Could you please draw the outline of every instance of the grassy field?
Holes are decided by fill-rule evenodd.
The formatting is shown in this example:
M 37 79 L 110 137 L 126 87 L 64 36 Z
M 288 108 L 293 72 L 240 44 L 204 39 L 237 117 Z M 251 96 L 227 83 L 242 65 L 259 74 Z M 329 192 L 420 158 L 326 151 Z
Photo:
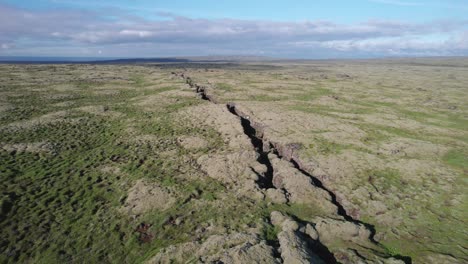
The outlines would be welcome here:
M 250 114 L 249 118 L 264 125 L 264 139 L 287 145 L 293 143 L 299 146 L 298 155 L 305 164 L 311 164 L 311 174 L 323 176 L 322 183 L 337 196 L 345 210 L 355 219 L 374 226 L 377 232 L 375 238 L 388 256 L 410 256 L 414 263 L 468 261 L 466 228 L 468 207 L 466 196 L 468 164 L 467 74 L 468 60 L 422 60 L 408 60 L 286 63 L 223 65 L 36 65 L 0 65 L 0 263 L 58 263 L 69 262 L 142 263 L 169 246 L 192 241 L 206 241 L 211 235 L 241 232 L 254 233 L 274 247 L 279 230 L 269 222 L 271 211 L 279 211 L 305 222 L 325 214 L 313 206 L 298 203 L 276 204 L 264 197 L 265 190 L 245 190 L 253 180 L 237 180 L 235 175 L 244 175 L 245 164 L 227 165 L 227 169 L 212 167 L 216 160 L 230 164 L 247 158 L 240 154 L 245 148 L 242 127 L 217 114 L 230 115 L 222 104 L 232 102 Z M 197 83 L 204 85 L 220 104 L 220 108 L 210 108 L 213 103 L 199 98 L 183 79 L 173 75 L 173 71 L 182 71 Z

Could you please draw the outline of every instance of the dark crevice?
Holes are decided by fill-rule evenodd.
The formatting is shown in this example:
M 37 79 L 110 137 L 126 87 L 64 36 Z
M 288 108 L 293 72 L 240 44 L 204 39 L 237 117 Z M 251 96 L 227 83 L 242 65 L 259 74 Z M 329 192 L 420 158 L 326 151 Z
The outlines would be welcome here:
M 331 196 L 332 202 L 338 209 L 338 214 L 344 218 L 347 221 L 365 226 L 371 232 L 370 239 L 373 243 L 378 244 L 374 237 L 376 233 L 375 227 L 373 225 L 356 220 L 347 213 L 343 206 L 338 200 L 336 196 L 332 191 L 325 187 L 321 181 L 303 169 L 301 167 L 293 158 L 287 160 L 300 172 L 311 179 L 314 185 L 319 188 L 325 191 Z M 240 118 L 241 122 L 244 132 L 251 140 L 252 144 L 260 155 L 259 159 L 266 156 L 265 160 L 259 161 L 260 163 L 264 164 L 268 167 L 272 166 L 270 161 L 268 158 L 268 152 L 263 152 L 263 139 L 257 136 L 257 130 L 251 125 L 251 121 L 238 113 L 235 108 L 235 104 L 227 104 L 227 107 L 230 112 Z M 280 158 L 285 159 L 285 157 L 283 157 L 273 148 L 271 152 Z M 273 170 L 271 173 L 271 180 L 273 177 Z M 274 187 L 272 181 L 271 182 L 272 189 Z
M 251 167 L 252 172 L 256 174 L 258 176 L 258 180 L 255 181 L 255 182 L 259 188 L 264 189 L 271 188 L 269 187 L 268 186 L 268 181 L 266 176 L 265 178 L 265 173 L 261 173 L 257 172 L 254 168 Z
M 318 256 L 327 263 L 334 264 L 338 263 L 334 255 L 325 245 L 321 243 L 319 239 L 316 240 L 311 238 L 310 236 L 305 234 L 301 232 L 296 232 L 296 233 L 301 239 L 301 240 L 306 242 L 307 246 L 312 252 Z M 291 218 L 302 226 L 306 226 L 309 222 L 304 221 L 293 215 L 290 215 Z
M 282 257 L 280 251 L 280 244 L 277 236 L 274 236 L 274 238 L 268 238 L 269 236 L 265 233 L 264 235 L 265 239 L 265 243 L 272 248 L 273 257 L 277 259 L 282 259 Z M 267 220 L 267 226 L 268 228 L 272 228 L 274 227 L 271 221 Z M 264 233 L 266 230 L 267 229 L 264 229 Z
M 304 241 L 307 243 L 307 247 L 324 261 L 329 264 L 334 264 L 338 263 L 338 262 L 331 251 L 323 244 L 318 240 L 314 240 L 308 236 L 301 233 L 299 233 L 299 237 Z
M 263 142 L 263 133 L 259 133 L 251 121 L 242 114 L 239 113 L 233 103 L 228 103 L 226 106 L 229 111 L 240 119 L 244 134 L 248 136 L 254 148 L 258 154 L 257 161 L 267 167 L 267 171 L 262 175 L 252 169 L 256 174 L 263 177 L 258 178 L 263 179 L 257 182 L 260 188 L 276 188 L 273 184 L 273 179 L 274 169 L 268 156 L 270 153 L 274 154 L 280 158 L 288 161 L 300 172 L 310 178 L 315 186 L 325 191 L 330 195 L 332 202 L 338 209 L 338 215 L 342 216 L 345 220 L 356 224 L 365 226 L 370 232 L 370 241 L 375 244 L 384 247 L 379 242 L 375 240 L 376 229 L 373 225 L 357 220 L 348 214 L 343 206 L 338 200 L 336 194 L 323 185 L 321 181 L 302 168 L 294 158 L 290 158 L 282 157 L 277 150 L 272 142 Z M 337 263 L 337 262 L 332 253 L 324 245 L 317 241 L 308 238 L 308 244 L 312 250 L 325 260 L 328 263 Z M 195 84 L 190 77 L 185 76 L 183 72 L 178 74 L 173 72 L 174 75 L 181 77 L 185 80 L 187 84 L 197 92 L 203 100 L 207 100 L 211 102 L 216 103 L 212 96 L 208 95 L 205 87 Z M 411 264 L 413 260 L 409 257 L 400 255 L 390 255 L 394 258 L 402 261 L 407 264 Z M 264 144 L 268 144 L 266 148 L 264 148 Z M 268 151 L 263 150 L 268 149 Z
M 370 232 L 369 240 L 373 243 L 379 246 L 383 246 L 379 242 L 375 240 L 376 230 L 374 226 L 368 223 L 363 222 L 355 219 L 348 215 L 346 211 L 342 205 L 338 202 L 335 194 L 331 191 L 325 187 L 324 187 L 322 182 L 318 178 L 314 177 L 309 173 L 301 168 L 297 162 L 293 159 L 289 160 L 294 166 L 298 170 L 305 175 L 311 178 L 311 179 L 316 186 L 324 190 L 329 194 L 332 199 L 332 203 L 338 208 L 338 214 L 343 217 L 347 221 L 356 224 L 365 226 Z M 407 264 L 413 263 L 410 257 L 399 255 L 393 255 L 390 257 L 401 260 Z
M 398 254 L 396 255 L 392 255 L 393 258 L 403 261 L 406 264 L 412 264 L 412 260 L 411 257 L 407 256 L 403 256 L 403 255 Z
M 326 188 L 320 180 L 313 176 L 309 173 L 301 168 L 297 162 L 293 159 L 290 160 L 290 161 L 296 169 L 302 173 L 310 178 L 315 186 L 327 192 L 330 196 L 332 200 L 332 202 L 338 209 L 338 215 L 342 216 L 346 221 L 354 222 L 357 220 L 355 220 L 350 216 L 347 213 L 343 206 L 337 201 L 337 197 L 336 196 L 333 192 Z M 372 227 L 371 231 L 373 236 L 375 232 L 374 228 Z
M 355 253 L 358 257 L 362 259 L 366 259 L 363 255 L 359 253 L 356 249 L 349 248 L 347 249 Z
M 173 75 L 183 78 L 185 80 L 186 84 L 188 84 L 190 88 L 195 89 L 196 93 L 201 97 L 201 99 L 213 102 L 214 103 L 216 103 L 214 99 L 207 95 L 206 90 L 206 88 L 197 84 L 195 84 L 191 78 L 187 76 L 186 77 L 184 73 L 180 73 L 172 72 Z
M 248 119 L 241 116 L 237 114 L 235 110 L 235 106 L 231 104 L 227 104 L 226 106 L 229 111 L 236 116 L 241 120 L 241 124 L 243 128 L 244 134 L 248 136 L 254 148 L 258 154 L 257 162 L 266 166 L 267 170 L 263 175 L 263 180 L 259 183 L 259 187 L 266 189 L 271 188 L 275 188 L 273 184 L 273 178 L 274 170 L 268 156 L 269 152 L 264 151 L 262 138 L 257 136 L 257 130 L 253 127 Z
M 310 178 L 315 186 L 327 192 L 330 196 L 332 200 L 331 202 L 337 207 L 339 215 L 343 217 L 346 221 L 366 227 L 370 233 L 369 240 L 376 245 L 384 247 L 379 242 L 375 240 L 376 229 L 373 225 L 357 220 L 350 216 L 346 211 L 342 204 L 338 200 L 336 194 L 324 186 L 322 182 L 316 177 L 315 177 L 302 168 L 292 157 L 288 161 L 300 172 Z M 227 104 L 227 107 L 230 112 L 240 118 L 244 132 L 251 140 L 252 144 L 260 155 L 259 157 L 266 156 L 267 164 L 272 165 L 268 157 L 268 153 L 273 153 L 282 159 L 287 160 L 286 158 L 281 156 L 271 142 L 268 142 L 270 151 L 264 153 L 263 148 L 264 143 L 263 137 L 259 136 L 256 128 L 251 125 L 251 121 L 237 112 L 234 104 Z M 314 252 L 318 249 L 326 258 L 328 249 L 324 246 L 321 249 L 320 244 L 312 244 Z M 398 255 L 390 256 L 400 260 L 401 260 L 407 264 L 413 263 L 410 257 Z M 274 188 L 273 181 L 273 173 L 271 173 L 271 182 L 269 179 L 268 181 L 270 188 Z M 328 254 L 329 261 L 326 263 L 338 263 L 332 261 Z M 259 162 L 266 165 L 266 164 L 259 160 Z M 333 258 L 333 254 L 330 253 Z
M 271 247 L 272 249 L 273 257 L 277 259 L 282 259 L 282 257 L 280 251 L 279 252 L 280 245 L 278 240 L 265 240 L 267 245 Z
M 267 171 L 263 174 L 265 180 L 264 181 L 262 188 L 268 189 L 269 188 L 275 188 L 273 184 L 273 176 L 274 170 L 272 165 L 268 157 L 268 153 L 261 151 L 262 152 L 257 152 L 260 154 L 258 158 L 257 159 L 258 162 L 266 166 L 267 167 Z
M 210 100 L 207 96 L 204 89 L 203 90 L 201 89 L 197 89 L 197 93 L 201 96 L 201 99 L 210 101 Z

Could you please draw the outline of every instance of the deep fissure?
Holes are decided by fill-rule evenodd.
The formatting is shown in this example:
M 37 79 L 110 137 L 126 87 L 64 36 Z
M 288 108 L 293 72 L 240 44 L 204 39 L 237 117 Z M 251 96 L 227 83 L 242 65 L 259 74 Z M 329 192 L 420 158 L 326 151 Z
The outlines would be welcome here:
M 362 224 L 369 228 L 372 236 L 371 240 L 375 243 L 377 243 L 373 238 L 375 233 L 375 229 L 372 225 L 366 224 L 354 219 L 346 213 L 346 211 L 342 205 L 338 202 L 335 194 L 324 186 L 322 182 L 318 179 L 300 167 L 298 163 L 293 159 L 287 161 L 289 161 L 294 167 L 298 171 L 310 178 L 315 186 L 326 191 L 330 195 L 332 199 L 332 203 L 336 206 L 338 210 L 338 214 L 343 217 L 347 221 Z M 271 164 L 268 158 L 268 152 L 263 152 L 263 139 L 257 137 L 256 130 L 248 119 L 242 116 L 237 112 L 236 113 L 235 105 L 231 104 L 226 104 L 229 111 L 241 119 L 241 123 L 244 129 L 244 133 L 249 137 L 253 145 L 257 150 L 258 153 L 266 154 L 266 159 L 271 167 Z M 283 157 L 276 151 L 272 152 L 284 161 L 285 157 Z M 272 183 L 271 182 L 271 186 L 274 187 Z M 274 177 L 271 175 L 271 179 Z
M 338 211 L 337 213 L 345 219 L 346 221 L 365 226 L 370 232 L 369 240 L 373 243 L 377 245 L 382 246 L 379 242 L 375 240 L 376 229 L 373 225 L 357 220 L 352 217 L 348 215 L 342 204 L 337 200 L 336 194 L 324 186 L 322 182 L 317 178 L 312 175 L 302 168 L 293 158 L 289 159 L 289 160 L 282 156 L 272 147 L 271 151 L 265 153 L 272 153 L 276 155 L 280 158 L 288 161 L 293 165 L 295 169 L 302 173 L 304 175 L 310 178 L 315 186 L 325 191 L 329 194 L 332 199 L 332 203 L 337 207 Z M 229 111 L 241 119 L 241 123 L 244 128 L 244 132 L 247 131 L 246 135 L 250 138 L 254 147 L 261 146 L 263 149 L 264 139 L 257 136 L 257 130 L 251 125 L 251 121 L 239 114 L 236 110 L 234 104 L 227 104 Z M 407 256 L 403 256 L 398 254 L 399 255 L 391 255 L 395 258 L 401 260 L 407 264 L 411 264 L 412 262 L 411 258 Z M 323 253 L 330 261 L 329 255 L 325 254 L 325 249 L 327 248 L 313 247 Z M 272 180 L 274 175 L 271 175 L 271 185 L 273 189 L 274 187 Z M 264 151 L 260 150 L 259 153 Z M 270 162 L 268 158 L 267 155 L 268 162 Z M 274 145 L 269 143 L 267 144 Z
M 259 187 L 267 189 L 276 187 L 273 184 L 273 179 L 274 169 L 269 159 L 268 154 L 272 153 L 284 160 L 288 161 L 300 172 L 311 179 L 314 185 L 327 192 L 330 196 L 334 205 L 337 206 L 338 211 L 338 215 L 342 216 L 346 221 L 365 226 L 370 232 L 370 241 L 377 245 L 382 246 L 379 242 L 375 240 L 376 229 L 373 225 L 354 219 L 352 216 L 348 215 L 342 204 L 338 200 L 336 194 L 324 186 L 320 180 L 309 173 L 300 166 L 297 161 L 292 158 L 288 159 L 280 155 L 271 142 L 263 142 L 263 136 L 258 136 L 258 132 L 249 119 L 238 113 L 234 104 L 228 103 L 226 106 L 229 112 L 236 116 L 240 119 L 244 134 L 248 136 L 254 148 L 259 155 L 257 161 L 266 166 L 268 170 L 262 175 L 264 176 L 263 180 L 259 182 Z M 206 100 L 216 104 L 216 102 L 211 97 L 207 95 L 205 87 L 194 84 L 191 78 L 184 75 L 184 73 L 178 74 L 173 72 L 174 75 L 182 77 L 190 87 L 195 89 L 197 94 L 199 94 L 203 100 Z M 325 246 L 317 248 L 317 245 L 310 245 L 315 249 L 325 254 L 324 256 L 331 261 L 333 260 L 328 253 L 334 258 L 333 255 Z M 407 264 L 411 264 L 412 260 L 410 257 L 397 254 L 391 256 L 402 261 Z M 264 151 L 263 147 L 265 143 L 269 143 L 269 151 Z M 274 249 L 277 250 L 276 246 Z
M 330 196 L 334 205 L 337 206 L 338 212 L 339 215 L 343 217 L 346 221 L 354 222 L 357 220 L 355 220 L 350 216 L 349 216 L 344 208 L 337 200 L 337 198 L 335 194 L 323 185 L 323 184 L 320 180 L 315 177 L 314 177 L 309 173 L 301 168 L 297 162 L 293 159 L 290 160 L 290 161 L 296 169 L 302 173 L 310 178 L 315 186 L 327 192 Z M 372 230 L 371 230 L 371 232 L 376 232 Z
M 235 111 L 235 106 L 230 104 L 225 105 L 229 111 L 236 116 L 241 120 L 241 124 L 243 128 L 244 134 L 248 136 L 252 144 L 258 155 L 257 161 L 262 164 L 266 166 L 267 170 L 263 175 L 263 179 L 258 182 L 260 187 L 266 189 L 271 188 L 275 188 L 273 184 L 273 177 L 274 169 L 268 157 L 269 152 L 264 151 L 263 144 L 263 140 L 257 136 L 257 130 L 252 126 L 250 121 L 246 118 L 239 116 Z
M 319 239 L 315 240 L 301 232 L 297 232 L 296 234 L 300 236 L 303 241 L 305 241 L 309 248 L 323 260 L 327 263 L 330 264 L 334 264 L 338 263 L 338 262 L 333 254 L 325 245 L 321 243 Z M 308 222 L 302 220 L 295 216 L 291 216 L 292 218 L 302 226 L 304 226 L 308 224 Z

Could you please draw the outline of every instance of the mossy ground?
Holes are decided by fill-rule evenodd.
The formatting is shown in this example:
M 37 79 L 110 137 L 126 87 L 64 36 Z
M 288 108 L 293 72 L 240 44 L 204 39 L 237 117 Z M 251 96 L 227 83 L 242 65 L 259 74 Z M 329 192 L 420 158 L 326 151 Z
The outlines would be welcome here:
M 411 256 L 415 262 L 426 262 L 429 254 L 449 255 L 466 261 L 466 235 L 467 201 L 465 191 L 467 184 L 467 114 L 468 76 L 466 72 L 467 60 L 435 59 L 421 59 L 420 65 L 404 59 L 395 60 L 277 63 L 278 68 L 252 70 L 246 65 L 233 69 L 220 69 L 204 71 L 191 68 L 189 74 L 202 83 L 212 79 L 236 88 L 229 92 L 214 88 L 213 93 L 220 102 L 235 102 L 251 110 L 254 120 L 264 125 L 269 140 L 287 143 L 299 143 L 304 147 L 299 151 L 304 163 L 318 164 L 328 175 L 326 185 L 347 200 L 346 207 L 360 209 L 360 220 L 376 226 L 378 240 L 396 254 Z
M 2 65 L 0 70 L 2 107 L 0 115 L 0 141 L 7 144 L 42 142 L 49 142 L 53 149 L 37 153 L 20 152 L 0 150 L 0 189 L 1 193 L 0 236 L 0 263 L 30 262 L 40 263 L 88 262 L 138 263 L 152 256 L 161 248 L 175 243 L 205 238 L 210 232 L 196 232 L 213 224 L 228 233 L 247 228 L 263 228 L 263 221 L 270 211 L 266 203 L 258 203 L 230 195 L 222 184 L 202 175 L 194 161 L 198 155 L 221 148 L 222 141 L 219 134 L 212 128 L 196 128 L 179 119 L 176 113 L 181 109 L 205 102 L 195 97 L 164 95 L 165 92 L 178 91 L 184 88 L 182 80 L 171 79 L 169 72 L 145 67 L 72 65 L 50 66 L 45 65 L 29 66 Z M 163 212 L 154 210 L 135 217 L 127 215 L 120 210 L 130 188 L 136 180 L 143 178 L 174 189 L 178 194 L 176 205 Z M 177 136 L 195 136 L 203 138 L 209 143 L 204 149 L 188 150 L 177 144 Z M 136 229 L 142 223 L 147 224 L 153 237 L 149 243 L 142 242 Z M 50 120 L 42 116 L 58 111 L 66 111 Z M 177 226 L 172 221 L 177 218 L 182 220 Z M 154 101 L 140 104 L 149 97 Z
M 207 102 L 183 93 L 189 91 L 181 79 L 171 78 L 171 66 L 101 65 L 0 65 L 0 144 L 28 144 L 47 141 L 49 147 L 39 152 L 11 151 L 0 148 L 0 262 L 62 263 L 67 262 L 142 262 L 166 246 L 185 241 L 202 240 L 211 234 L 260 229 L 264 239 L 273 241 L 278 231 L 266 220 L 272 210 L 282 211 L 304 221 L 310 221 L 320 213 L 317 209 L 298 204 L 277 205 L 240 198 L 219 182 L 203 175 L 196 162 L 198 156 L 225 148 L 222 138 L 213 127 L 192 126 L 177 113 L 181 110 Z M 431 253 L 451 255 L 461 259 L 466 259 L 466 213 L 467 140 L 466 97 L 467 78 L 464 65 L 444 66 L 442 72 L 437 62 L 422 66 L 392 61 L 386 62 L 309 63 L 268 65 L 187 65 L 189 75 L 199 84 L 215 80 L 211 91 L 219 102 L 235 102 L 253 109 L 254 117 L 271 129 L 268 136 L 277 136 L 284 142 L 302 143 L 301 158 L 311 158 L 333 169 L 337 167 L 345 171 L 346 178 L 337 177 L 338 184 L 331 188 L 361 209 L 361 221 L 375 225 L 380 240 L 392 255 L 408 255 L 418 262 Z M 177 195 L 177 204 L 165 211 L 153 210 L 137 216 L 130 216 L 120 210 L 131 187 L 138 179 L 145 179 L 174 190 Z M 181 136 L 196 136 L 208 142 L 205 147 L 193 150 L 183 148 L 176 140 Z M 366 212 L 369 200 L 367 193 L 386 205 L 387 219 Z M 144 222 L 152 237 L 151 242 L 142 242 L 136 230 Z M 448 76 L 456 76 L 456 82 Z

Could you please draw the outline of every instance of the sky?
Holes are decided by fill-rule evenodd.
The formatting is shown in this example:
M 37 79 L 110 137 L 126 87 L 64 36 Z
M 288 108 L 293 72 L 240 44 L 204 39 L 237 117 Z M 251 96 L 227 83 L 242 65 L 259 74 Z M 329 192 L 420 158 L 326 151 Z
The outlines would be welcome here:
M 0 56 L 95 57 L 134 58 L 200 56 L 266 56 L 270 57 L 315 59 L 426 56 L 468 56 L 468 0 L 288 0 L 241 0 L 231 1 L 209 0 L 173 0 L 169 1 L 147 0 L 0 0 Z

